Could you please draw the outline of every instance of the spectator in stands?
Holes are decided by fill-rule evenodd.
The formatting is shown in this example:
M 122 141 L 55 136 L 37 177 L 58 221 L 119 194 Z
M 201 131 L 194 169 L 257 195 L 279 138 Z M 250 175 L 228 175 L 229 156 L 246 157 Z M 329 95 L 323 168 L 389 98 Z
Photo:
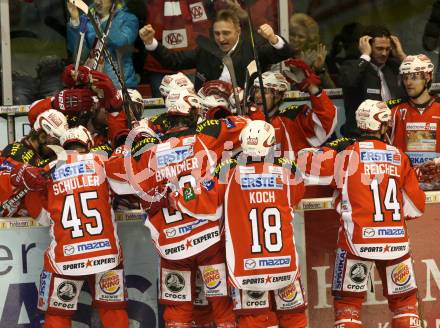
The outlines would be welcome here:
M 344 102 L 346 121 L 341 131 L 344 136 L 355 136 L 359 135 L 359 131 L 356 126 L 355 117 L 355 112 L 361 102 L 366 99 L 379 100 L 387 101 L 393 98 L 401 97 L 405 95 L 404 87 L 398 82 L 399 68 L 401 62 L 406 56 L 398 37 L 391 35 L 390 31 L 384 26 L 372 26 L 367 27 L 359 41 L 360 58 L 344 62 L 341 67 L 339 77 L 339 84 L 343 89 Z
M 155 31 L 152 25 L 147 25 L 140 29 L 139 34 L 146 46 L 146 48 L 163 66 L 174 70 L 178 70 L 196 68 L 195 87 L 197 91 L 205 81 L 220 79 L 231 83 L 231 78 L 229 70 L 223 65 L 221 57 L 225 54 L 230 53 L 234 66 L 238 86 L 243 87 L 245 82 L 246 67 L 253 59 L 252 42 L 241 34 L 240 23 L 238 16 L 233 12 L 229 10 L 223 10 L 218 12 L 214 21 L 213 26 L 215 43 L 210 40 L 206 48 L 197 47 L 196 49 L 188 51 L 181 51 L 172 53 L 155 39 Z M 279 62 L 289 57 L 291 50 L 287 42 L 283 39 L 275 34 L 271 26 L 267 24 L 259 26 L 258 33 L 269 42 L 259 47 L 259 56 L 263 69 L 271 64 Z
M 428 51 L 434 51 L 438 49 L 438 45 L 440 34 L 440 0 L 436 0 L 433 4 L 431 14 L 426 24 L 423 36 L 423 47 Z M 439 70 L 440 66 L 439 64 L 435 73 L 435 81 L 440 77 Z
M 320 42 L 319 27 L 316 21 L 311 17 L 302 13 L 295 13 L 290 17 L 289 26 L 289 32 L 290 44 L 293 50 L 293 58 L 304 60 L 320 78 L 322 82 L 321 87 L 326 88 L 334 88 L 335 86 L 327 71 L 325 61 L 327 53 L 326 46 Z
M 140 79 L 135 74 L 131 52 L 128 47 L 133 46 L 136 39 L 139 26 L 137 17 L 128 11 L 122 1 L 117 0 L 117 6 L 107 38 L 106 43 L 112 55 L 114 63 L 117 63 L 117 51 L 123 51 L 122 62 L 125 81 L 128 88 L 136 88 Z M 69 50 L 73 53 L 77 46 L 79 39 L 79 35 L 80 13 L 77 7 L 67 1 L 67 7 L 70 14 L 70 20 L 67 25 L 67 42 Z M 112 4 L 112 0 L 94 0 L 93 8 L 96 10 L 97 16 L 100 20 L 101 29 L 104 30 L 110 11 Z M 85 43 L 88 49 L 92 49 L 96 35 L 93 25 L 88 21 L 85 37 Z M 120 88 L 119 82 L 110 64 L 105 60 L 103 71 L 110 77 L 114 85 Z

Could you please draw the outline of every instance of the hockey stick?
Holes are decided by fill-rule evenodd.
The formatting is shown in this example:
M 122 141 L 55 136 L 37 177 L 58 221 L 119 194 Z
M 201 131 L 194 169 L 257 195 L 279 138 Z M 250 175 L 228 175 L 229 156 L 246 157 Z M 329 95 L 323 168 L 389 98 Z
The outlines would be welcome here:
M 87 5 L 81 0 L 69 0 L 69 2 L 76 6 L 86 14 L 94 29 L 98 39 L 103 40 L 104 36 L 100 28 L 91 12 L 89 10 Z M 123 81 L 121 78 L 120 73 L 118 68 L 115 64 L 109 51 L 104 42 L 100 42 L 102 43 L 102 51 L 109 62 L 112 68 L 116 75 L 121 86 L 123 85 Z
M 87 16 L 82 15 L 80 18 L 80 37 L 79 44 L 77 50 L 75 65 L 74 74 L 74 78 L 76 79 L 78 71 L 79 64 L 83 46 L 84 42 L 85 33 L 87 25 L 87 20 L 88 22 Z
M 197 43 L 200 48 L 208 52 L 214 56 L 220 59 L 227 68 L 230 74 L 233 88 L 234 99 L 238 110 L 238 114 L 241 115 L 243 114 L 243 109 L 241 105 L 237 91 L 238 90 L 238 86 L 236 78 L 235 70 L 232 59 L 229 53 L 225 54 L 207 38 L 202 36 L 198 36 L 196 40 Z
M 116 1 L 113 1 L 109 12 L 109 16 L 107 20 L 106 25 L 103 32 L 101 37 L 98 37 L 98 33 L 94 45 L 89 53 L 89 57 L 86 61 L 85 66 L 86 66 L 94 70 L 98 68 L 99 63 L 102 56 L 104 45 L 110 29 L 116 8 Z M 99 27 L 100 26 L 100 22 L 95 13 L 94 10 L 89 10 L 87 14 L 88 17 L 90 13 L 93 18 L 92 24 L 96 31 L 95 25 Z
M 244 92 L 244 100 L 243 105 L 245 113 L 248 113 L 248 105 L 249 93 L 252 87 L 254 76 L 257 72 L 256 64 L 255 60 L 252 60 L 248 65 L 246 71 L 246 76 Z M 251 87 L 249 87 L 249 84 L 251 84 Z
M 124 52 L 132 49 L 132 47 L 125 47 L 121 48 L 118 48 L 116 52 L 118 65 L 120 67 L 120 71 L 123 82 L 122 88 L 123 104 L 123 108 L 125 112 L 126 116 L 126 120 L 129 128 L 133 128 L 133 122 L 137 122 L 142 116 L 142 112 L 138 113 L 133 108 L 133 103 L 131 98 L 128 92 L 128 90 L 125 84 L 125 79 L 123 67 L 122 59 Z
M 243 111 L 241 103 L 237 92 L 238 88 L 235 72 L 235 71 L 232 60 L 231 55 L 227 54 L 223 57 L 222 61 L 224 64 L 228 69 L 231 76 L 231 80 L 233 87 L 233 93 L 236 104 L 236 106 L 238 110 L 238 114 L 241 115 L 243 114 Z
M 254 37 L 253 26 L 250 8 L 249 1 L 250 0 L 246 0 L 246 8 L 248 19 L 248 23 L 250 35 L 250 39 L 254 57 L 256 64 L 259 82 L 259 84 L 262 100 L 264 115 L 265 113 L 265 118 L 267 122 L 269 121 L 268 112 L 265 94 L 263 81 L 262 77 L 262 73 L 261 66 L 259 61 L 258 52 L 255 45 Z
M 125 81 L 121 75 L 119 67 L 114 63 L 113 58 L 107 47 L 105 43 L 105 37 L 96 21 L 89 10 L 87 5 L 81 0 L 70 0 L 68 1 L 76 6 L 86 14 L 91 22 L 97 36 L 98 40 L 101 40 L 100 44 L 102 44 L 102 51 L 105 57 L 110 64 L 121 86 L 121 89 L 124 101 L 124 110 L 126 114 L 127 124 L 130 129 L 132 128 L 132 122 L 139 119 L 139 115 L 135 115 L 135 114 L 132 108 L 132 104 L 131 99 L 126 86 Z M 86 11 L 82 10 L 86 8 Z
M 17 210 L 20 205 L 21 201 L 31 189 L 27 187 L 15 193 L 12 197 L 5 201 L 0 205 L 0 216 L 3 216 L 4 211 L 7 210 L 9 217 L 16 213 Z M 67 154 L 65 150 L 61 147 L 57 145 L 48 145 L 49 148 L 56 154 L 57 158 L 56 164 L 59 161 L 67 161 Z M 52 173 L 56 166 L 55 165 L 49 169 L 51 170 L 43 175 L 48 176 Z

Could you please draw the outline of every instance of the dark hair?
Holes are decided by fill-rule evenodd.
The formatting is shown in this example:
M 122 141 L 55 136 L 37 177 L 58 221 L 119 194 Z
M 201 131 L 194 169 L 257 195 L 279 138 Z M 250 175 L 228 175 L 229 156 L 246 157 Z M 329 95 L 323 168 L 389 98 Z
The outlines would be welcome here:
M 89 149 L 85 145 L 79 142 L 75 141 L 70 141 L 72 142 L 65 143 L 63 146 L 64 149 L 67 150 L 88 151 L 87 150 Z
M 189 128 L 195 128 L 197 125 L 197 118 L 196 111 L 192 111 L 190 115 L 186 116 L 180 115 L 172 115 L 172 114 L 167 116 L 167 119 L 170 125 L 170 129 L 178 125 L 183 125 Z
M 367 35 L 373 38 L 380 37 L 386 37 L 390 38 L 391 36 L 391 34 L 388 28 L 382 25 L 371 25 L 369 26 L 365 27 L 363 35 Z
M 227 9 L 222 10 L 218 11 L 213 22 L 214 23 L 221 21 L 231 21 L 234 25 L 239 26 L 240 26 L 240 20 L 236 13 L 234 11 Z

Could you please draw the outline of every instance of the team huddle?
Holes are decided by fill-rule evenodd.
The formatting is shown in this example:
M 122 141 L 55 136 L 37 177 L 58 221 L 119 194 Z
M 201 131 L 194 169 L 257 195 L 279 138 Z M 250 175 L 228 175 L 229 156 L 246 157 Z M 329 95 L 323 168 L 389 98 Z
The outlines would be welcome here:
M 93 301 L 104 327 L 128 327 L 126 287 L 124 283 L 124 263 L 113 210 L 115 203 L 141 207 L 148 214 L 145 221 L 160 259 L 159 289 L 158 298 L 164 306 L 163 319 L 168 327 L 307 327 L 306 296 L 301 283 L 301 275 L 293 228 L 294 211 L 308 185 L 330 185 L 335 191 L 335 207 L 340 216 L 340 223 L 332 288 L 335 311 L 335 328 L 362 328 L 361 307 L 366 292 L 369 273 L 374 264 L 379 272 L 390 309 L 393 313 L 392 327 L 420 327 L 416 286 L 405 219 L 419 218 L 424 212 L 425 197 L 408 156 L 386 138 L 392 129 L 394 137 L 400 133 L 395 116 L 403 113 L 379 101 L 365 100 L 356 111 L 356 122 L 363 135 L 356 139 L 342 138 L 326 143 L 336 126 L 336 109 L 324 90 L 320 89 L 308 72 L 301 88 L 310 94 L 311 105 L 293 105 L 279 108 L 289 84 L 283 74 L 269 71 L 262 74 L 264 93 L 260 90 L 257 78 L 249 99 L 238 99 L 249 108 L 244 115 L 236 115 L 238 105 L 232 85 L 219 80 L 206 82 L 197 94 L 190 80 L 181 73 L 165 76 L 160 89 L 165 99 L 166 113 L 132 123 L 125 112 L 123 98 L 106 75 L 81 66 L 78 71 L 71 65 L 66 67 L 63 76 L 66 89 L 54 96 L 32 104 L 28 117 L 33 129 L 23 140 L 9 145 L 2 151 L 0 168 L 1 216 L 30 215 L 50 228 L 51 242 L 45 253 L 38 295 L 38 308 L 46 313 L 44 327 L 70 327 L 83 283 L 87 281 L 91 288 Z M 431 74 L 433 67 L 426 55 L 410 56 L 402 64 L 402 75 Z M 131 106 L 138 106 L 136 113 L 141 113 L 142 98 L 136 90 L 129 92 Z M 261 109 L 263 96 L 268 108 L 265 114 Z

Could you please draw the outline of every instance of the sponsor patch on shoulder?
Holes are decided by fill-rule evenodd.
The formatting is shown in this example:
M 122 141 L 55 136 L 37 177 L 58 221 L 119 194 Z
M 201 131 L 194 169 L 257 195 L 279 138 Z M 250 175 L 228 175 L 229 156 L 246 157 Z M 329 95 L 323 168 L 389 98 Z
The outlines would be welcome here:
M 239 166 L 239 172 L 242 174 L 251 173 L 255 173 L 255 167 Z
M 195 143 L 195 136 L 191 136 L 191 137 L 184 138 L 182 141 L 182 143 L 184 146 L 189 145 L 191 145 Z
M 234 122 L 231 120 L 227 118 L 224 119 L 226 127 L 230 129 L 235 127 L 236 126 Z
M 201 183 L 202 185 L 206 191 L 209 191 L 213 189 L 215 185 L 215 182 L 212 180 L 205 180 Z
M 365 142 L 359 142 L 359 148 L 364 149 L 374 149 L 374 143 L 372 142 L 367 142 L 363 141 Z

